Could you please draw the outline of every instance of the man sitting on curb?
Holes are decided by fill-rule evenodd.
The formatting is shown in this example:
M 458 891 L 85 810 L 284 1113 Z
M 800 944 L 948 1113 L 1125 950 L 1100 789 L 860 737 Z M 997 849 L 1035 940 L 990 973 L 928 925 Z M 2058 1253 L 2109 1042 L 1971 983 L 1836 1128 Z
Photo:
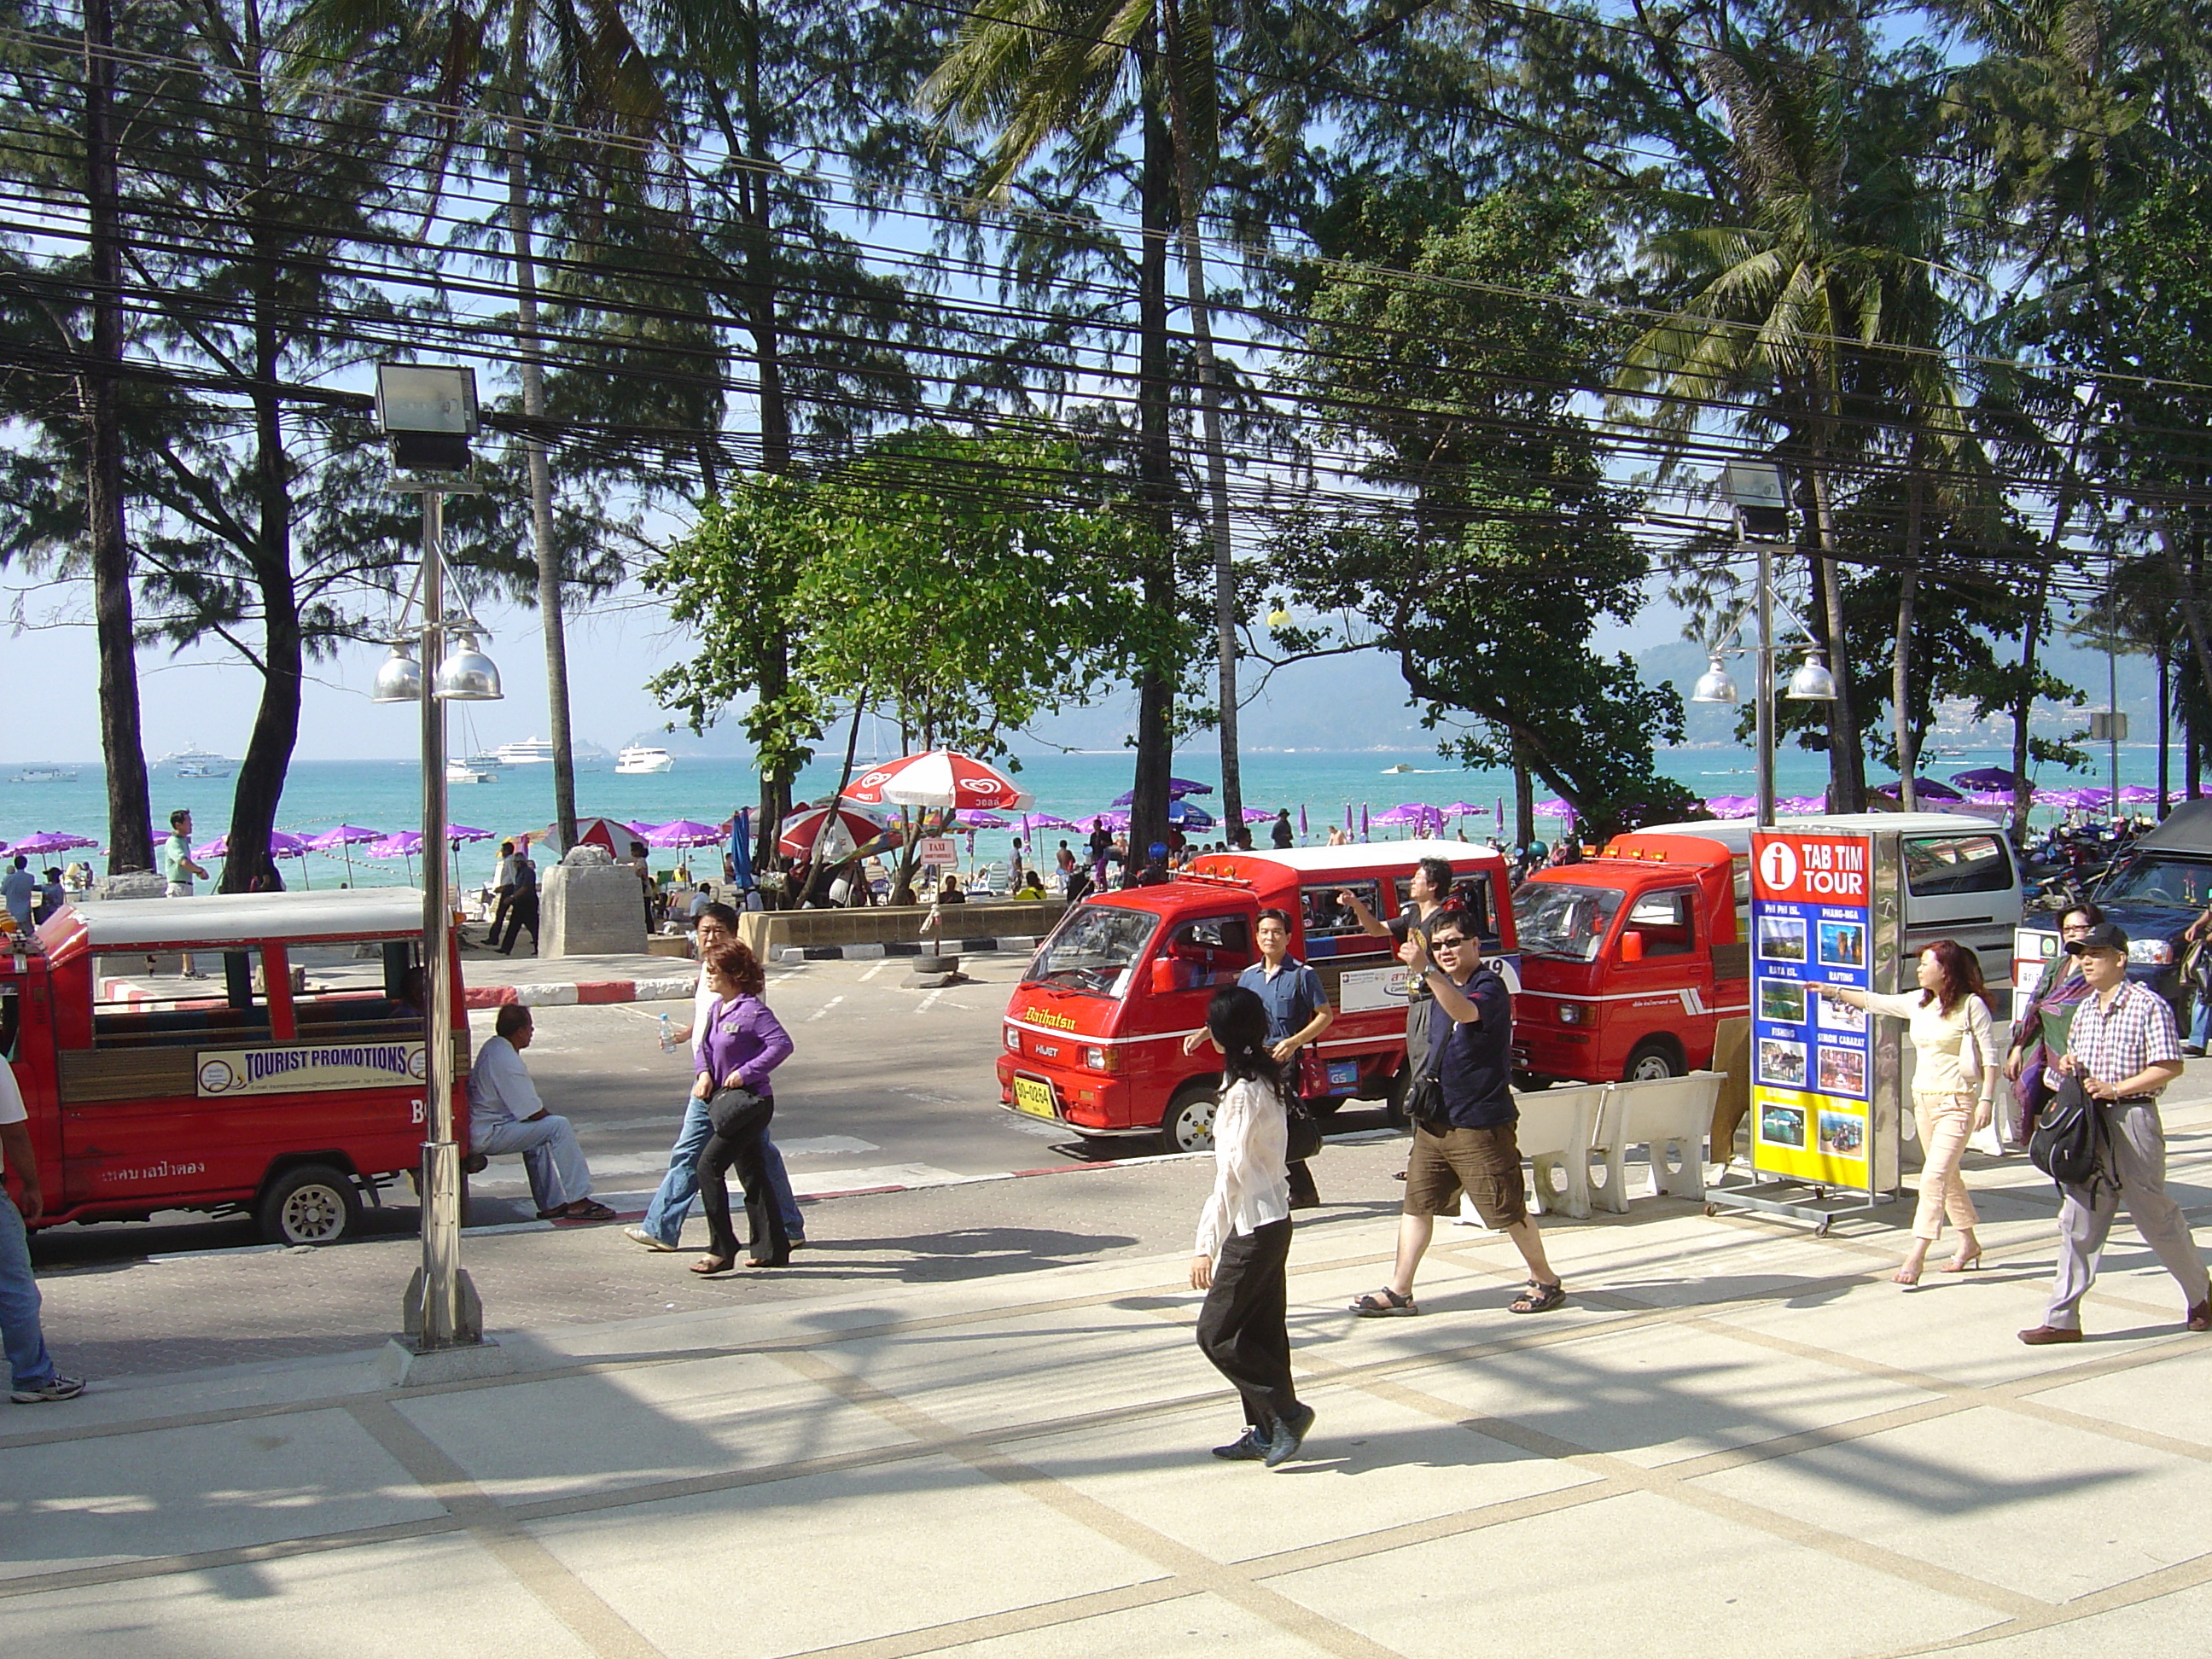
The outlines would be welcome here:
M 495 1035 L 477 1053 L 468 1079 L 472 1151 L 488 1157 L 521 1152 L 539 1218 L 604 1221 L 616 1218 L 616 1211 L 591 1200 L 592 1176 L 569 1121 L 547 1112 L 520 1055 L 534 1036 L 533 1018 L 528 1006 L 511 1003 L 498 1009 Z
M 1388 1287 L 1358 1298 L 1351 1310 L 1362 1316 L 1407 1316 L 1419 1312 L 1411 1295 L 1417 1267 L 1431 1238 L 1435 1216 L 1455 1214 L 1461 1192 L 1467 1193 L 1486 1226 L 1505 1232 L 1523 1256 L 1531 1278 L 1510 1310 L 1521 1315 L 1549 1311 L 1563 1304 L 1566 1296 L 1547 1257 L 1540 1231 L 1527 1212 L 1516 1135 L 1517 1108 L 1510 1091 L 1512 999 L 1501 976 L 1481 960 L 1477 925 L 1465 910 L 1454 906 L 1433 914 L 1409 933 L 1401 951 L 1414 978 L 1425 981 L 1433 998 L 1427 1074 L 1441 1084 L 1441 1094 L 1418 1115 L 1408 1165 L 1394 1274 Z

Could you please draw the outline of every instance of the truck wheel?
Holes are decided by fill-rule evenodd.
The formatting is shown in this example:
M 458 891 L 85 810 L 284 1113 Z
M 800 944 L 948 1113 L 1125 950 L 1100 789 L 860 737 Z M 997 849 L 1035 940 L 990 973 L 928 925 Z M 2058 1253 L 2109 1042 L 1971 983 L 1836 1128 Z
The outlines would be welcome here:
M 1326 1120 L 1334 1115 L 1346 1103 L 1346 1097 L 1328 1096 L 1321 1097 L 1304 1098 L 1302 1102 L 1308 1114 L 1319 1120 Z
M 1632 1053 L 1624 1073 L 1624 1081 L 1632 1082 L 1658 1080 L 1685 1075 L 1686 1070 L 1672 1045 L 1662 1040 L 1653 1040 L 1639 1047 Z
M 1169 1153 L 1212 1151 L 1213 1147 L 1212 1124 L 1218 1101 L 1218 1084 L 1206 1081 L 1189 1084 L 1176 1092 L 1164 1115 L 1160 1134 L 1160 1150 Z
M 1407 1120 L 1406 1104 L 1411 1080 L 1410 1068 L 1402 1063 L 1393 1075 L 1383 1097 L 1385 1122 L 1387 1127 L 1395 1129 L 1407 1127 Z
M 262 1237 L 269 1243 L 289 1245 L 334 1243 L 359 1231 L 360 1200 L 350 1177 L 330 1165 L 307 1164 L 287 1170 L 270 1183 L 256 1206 L 256 1217 Z

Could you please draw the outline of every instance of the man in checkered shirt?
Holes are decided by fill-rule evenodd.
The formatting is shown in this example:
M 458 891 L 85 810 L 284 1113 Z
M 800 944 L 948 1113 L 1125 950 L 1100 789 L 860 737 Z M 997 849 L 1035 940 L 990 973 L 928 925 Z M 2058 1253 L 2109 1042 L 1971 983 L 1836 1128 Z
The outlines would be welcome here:
M 2099 1106 L 2106 1134 L 2091 1186 L 2061 1183 L 2059 1264 L 2045 1323 L 2019 1334 L 2031 1346 L 2081 1340 L 2078 1305 L 2094 1279 L 2097 1262 L 2123 1197 L 2138 1231 L 2185 1291 L 2189 1330 L 2212 1331 L 2212 1282 L 2180 1208 L 2165 1190 L 2165 1146 L 2155 1095 L 2182 1074 L 2183 1063 L 2172 1015 L 2163 997 L 2126 978 L 2128 936 L 2114 924 L 2102 923 L 2067 944 L 2094 994 L 2079 1006 L 2057 1071 L 2075 1077 Z

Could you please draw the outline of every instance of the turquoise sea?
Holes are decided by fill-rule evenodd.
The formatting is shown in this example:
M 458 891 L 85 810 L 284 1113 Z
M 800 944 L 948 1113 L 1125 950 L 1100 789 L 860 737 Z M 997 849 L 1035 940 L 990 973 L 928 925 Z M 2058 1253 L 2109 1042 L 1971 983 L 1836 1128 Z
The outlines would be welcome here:
M 1247 804 L 1304 812 L 1310 840 L 1323 839 L 1328 828 L 1401 803 L 1474 804 L 1486 811 L 1463 826 L 1474 838 L 1511 830 L 1511 777 L 1505 772 L 1471 772 L 1448 766 L 1431 750 L 1250 752 L 1243 758 Z M 299 761 L 289 772 L 278 827 L 307 836 L 343 823 L 388 832 L 420 824 L 420 769 L 413 763 Z M 757 798 L 757 777 L 744 762 L 679 757 L 669 774 L 618 776 L 611 767 L 579 774 L 579 810 L 620 820 L 661 823 L 682 817 L 714 823 Z M 21 767 L 0 768 L 0 842 L 45 830 L 77 833 L 105 842 L 106 809 L 100 768 L 80 763 L 74 781 L 14 782 Z M 1018 777 L 1038 796 L 1038 810 L 1074 820 L 1106 807 L 1132 785 L 1133 757 L 1124 750 L 1023 756 Z M 505 836 L 545 827 L 553 812 L 550 766 L 506 767 L 490 782 L 448 787 L 450 821 Z M 1701 797 L 1752 792 L 1752 756 L 1743 749 L 1716 748 L 1665 750 L 1662 769 Z M 177 806 L 193 809 L 198 840 L 212 841 L 228 822 L 233 781 L 155 775 L 152 794 L 157 822 Z M 412 863 L 368 860 L 356 852 L 351 860 L 319 854 L 283 866 L 289 885 L 403 884 L 413 880 Z M 1823 757 L 1794 750 L 1777 757 L 1779 794 L 1818 793 L 1826 785 Z M 1931 778 L 2008 761 L 1996 749 L 1947 750 L 1924 769 Z M 2121 748 L 2121 782 L 2155 784 L 2156 748 L 2148 744 Z M 456 872 L 465 884 L 485 880 L 495 857 L 495 841 L 461 847 Z M 836 787 L 839 757 L 817 762 L 800 776 L 797 794 L 818 800 Z M 1196 748 L 1176 757 L 1176 776 L 1218 785 L 1218 756 Z M 1004 861 L 1014 831 L 980 831 L 974 838 L 974 860 Z M 2093 774 L 2045 776 L 2046 786 L 2103 784 L 2102 766 Z M 1037 836 L 1047 856 L 1063 835 L 1055 830 Z M 1540 818 L 1537 836 L 1550 841 L 1560 826 Z

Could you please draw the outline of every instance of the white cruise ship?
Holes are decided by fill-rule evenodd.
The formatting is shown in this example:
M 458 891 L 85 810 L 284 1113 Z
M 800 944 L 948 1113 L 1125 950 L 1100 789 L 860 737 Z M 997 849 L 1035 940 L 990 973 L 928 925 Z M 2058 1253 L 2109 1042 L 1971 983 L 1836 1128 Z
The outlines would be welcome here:
M 505 765 L 520 765 L 552 763 L 555 757 L 555 746 L 550 739 L 542 739 L 533 737 L 524 740 L 501 744 L 494 752 L 499 762 Z
M 202 750 L 195 744 L 161 757 L 152 763 L 152 769 L 173 769 L 173 775 L 180 779 L 222 779 L 231 776 L 234 763 L 228 758 Z
M 663 749 L 634 744 L 623 748 L 617 754 L 616 771 L 618 775 L 643 775 L 667 773 L 672 769 L 673 758 L 670 752 Z

